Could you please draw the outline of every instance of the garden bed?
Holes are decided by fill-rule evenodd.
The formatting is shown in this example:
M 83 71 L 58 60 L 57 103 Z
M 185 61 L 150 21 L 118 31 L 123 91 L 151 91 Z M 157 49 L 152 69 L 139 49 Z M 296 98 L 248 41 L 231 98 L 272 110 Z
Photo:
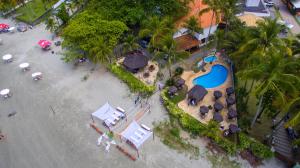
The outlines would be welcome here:
M 127 84 L 129 88 L 132 92 L 138 92 L 142 94 L 144 96 L 148 96 L 152 95 L 155 90 L 155 85 L 149 86 L 147 85 L 143 82 L 138 79 L 131 73 L 127 71 L 121 67 L 116 64 L 112 64 L 108 67 L 112 73 L 116 75 L 116 76 Z

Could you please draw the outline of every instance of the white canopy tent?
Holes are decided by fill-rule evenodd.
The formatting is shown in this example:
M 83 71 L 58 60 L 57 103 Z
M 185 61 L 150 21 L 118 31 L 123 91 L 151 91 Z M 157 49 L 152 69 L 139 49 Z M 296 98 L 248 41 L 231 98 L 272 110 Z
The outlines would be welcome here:
M 152 134 L 152 132 L 146 129 L 141 126 L 135 121 L 134 121 L 121 133 L 122 139 L 124 139 L 128 141 L 133 145 L 134 145 L 137 150 Z
M 106 103 L 96 111 L 93 113 L 92 114 L 93 119 L 94 117 L 102 121 L 107 125 L 105 126 L 111 127 L 115 125 L 117 121 L 124 117 L 125 115 L 125 114 L 117 110 L 113 107 L 107 102 L 108 103 Z

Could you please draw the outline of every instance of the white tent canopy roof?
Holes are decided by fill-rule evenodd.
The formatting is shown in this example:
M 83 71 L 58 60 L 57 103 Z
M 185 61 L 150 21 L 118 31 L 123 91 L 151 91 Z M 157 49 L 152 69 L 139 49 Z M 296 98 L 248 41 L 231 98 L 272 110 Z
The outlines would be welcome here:
M 92 112 L 92 117 L 95 117 L 103 121 L 108 125 L 106 126 L 111 126 L 117 124 L 114 122 L 125 115 L 121 112 L 117 110 L 113 107 L 107 102 L 105 104 L 96 111 L 93 114 Z
M 121 134 L 122 138 L 123 138 L 129 141 L 138 149 L 152 134 L 152 132 L 147 130 L 142 127 L 135 121 L 133 121 Z

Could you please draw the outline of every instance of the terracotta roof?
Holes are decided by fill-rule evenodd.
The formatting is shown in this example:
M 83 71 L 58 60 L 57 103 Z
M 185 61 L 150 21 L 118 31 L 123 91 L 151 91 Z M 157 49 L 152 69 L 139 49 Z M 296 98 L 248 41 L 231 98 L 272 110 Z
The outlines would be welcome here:
M 179 51 L 184 51 L 192 48 L 198 46 L 201 42 L 199 41 L 195 38 L 188 34 L 187 35 L 183 35 L 174 39 L 176 41 L 177 45 L 176 50 Z
M 189 5 L 190 9 L 189 13 L 185 16 L 180 19 L 175 23 L 177 28 L 182 28 L 185 22 L 185 20 L 189 19 L 192 16 L 194 16 L 199 19 L 198 20 L 199 26 L 203 28 L 204 29 L 210 27 L 211 21 L 211 20 L 213 13 L 212 11 L 205 13 L 201 16 L 198 15 L 200 11 L 206 8 L 207 6 L 206 4 L 202 3 L 202 0 L 192 0 Z M 213 19 L 213 25 L 217 25 L 215 16 Z

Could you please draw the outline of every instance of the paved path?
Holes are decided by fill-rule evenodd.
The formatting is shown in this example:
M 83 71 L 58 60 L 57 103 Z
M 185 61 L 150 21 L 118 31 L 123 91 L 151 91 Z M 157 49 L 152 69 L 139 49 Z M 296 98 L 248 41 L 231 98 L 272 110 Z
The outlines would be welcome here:
M 295 34 L 299 34 L 300 32 L 300 27 L 299 25 L 292 14 L 290 12 L 285 4 L 280 0 L 273 0 L 274 2 L 279 8 L 280 13 L 283 19 L 288 22 L 294 25 L 294 26 L 291 30 L 292 33 Z

